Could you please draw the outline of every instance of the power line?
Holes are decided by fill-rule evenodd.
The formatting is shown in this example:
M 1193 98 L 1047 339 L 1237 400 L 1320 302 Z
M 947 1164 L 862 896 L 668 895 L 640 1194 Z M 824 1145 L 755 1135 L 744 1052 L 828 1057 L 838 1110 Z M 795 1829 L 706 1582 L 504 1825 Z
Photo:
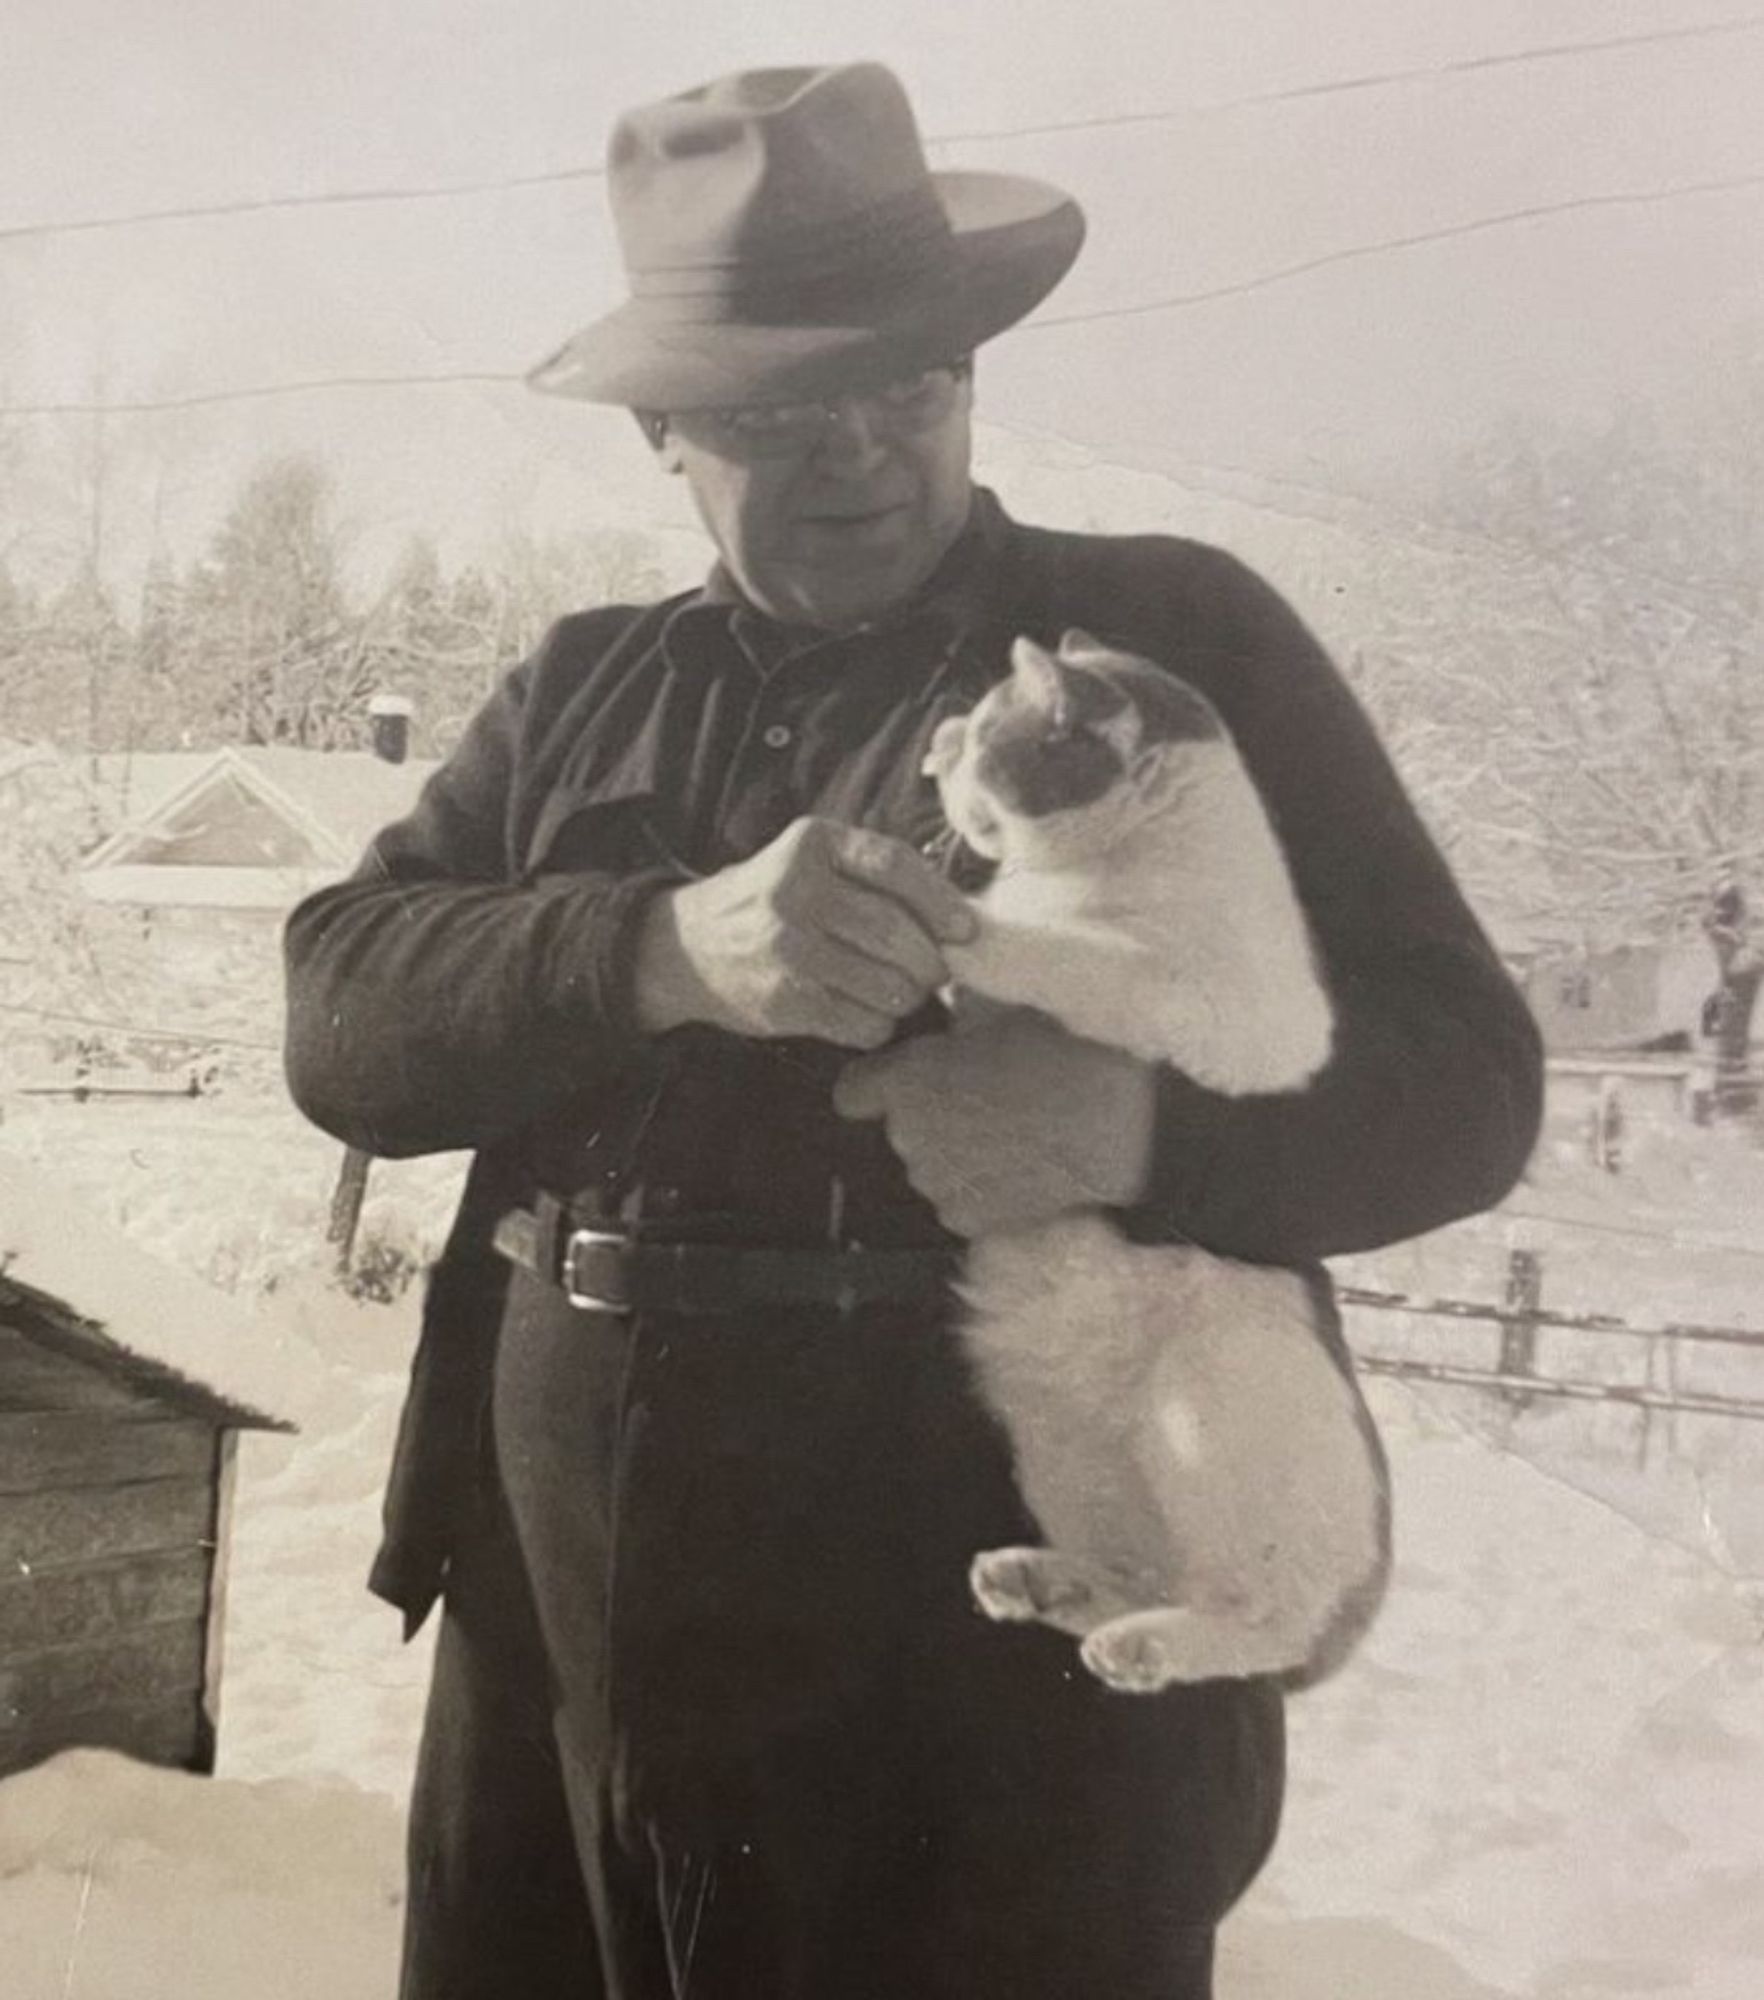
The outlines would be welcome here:
M 1481 553 L 1603 583 L 1615 576 L 1650 587 L 1677 600 L 1701 597 L 1696 581 L 1609 557 L 1594 561 L 1500 537 L 1458 522 L 1413 524 L 1392 516 L 1389 506 L 1364 493 L 1253 467 L 1187 459 L 1110 460 L 1098 446 L 1081 445 L 1102 464 L 1160 478 L 1185 490 L 1296 523 L 1350 526 L 1343 507 L 1368 518 L 1381 535 L 1428 555 L 1473 555 Z M 156 402 L 0 407 L 0 416 L 97 416 L 170 412 L 215 405 L 342 389 L 376 390 L 393 388 L 468 385 L 516 386 L 525 382 L 523 375 L 485 372 L 326 378 Z M 1297 495 L 1294 504 L 1283 505 L 1221 481 L 1247 482 Z
M 1454 224 L 1329 251 L 1226 285 L 1118 306 L 1036 316 L 1019 330 L 1031 332 L 1050 328 L 1140 316 L 1234 298 L 1342 264 L 1574 212 L 1604 208 L 1647 205 L 1669 200 L 1764 186 L 1764 171 L 1659 189 L 1598 193 L 1552 202 L 1532 204 Z
M 981 129 L 947 134 L 929 144 L 981 144 L 1023 137 L 1055 136 L 1121 127 L 1174 122 L 1186 116 L 1208 116 L 1349 94 L 1517 66 L 1615 52 L 1648 45 L 1697 40 L 1754 32 L 1764 27 L 1764 16 L 1753 14 L 1679 28 L 1644 31 L 1629 35 L 1540 46 L 1291 87 L 1188 107 L 1068 120 L 998 131 Z
M 1380 537 L 1430 557 L 1489 557 L 1556 576 L 1584 578 L 1602 585 L 1617 579 L 1651 588 L 1681 605 L 1688 597 L 1701 614 L 1703 594 L 1695 580 L 1649 568 L 1626 558 L 1602 557 L 1590 559 L 1558 549 L 1545 549 L 1454 521 L 1439 522 L 1393 513 L 1390 503 L 1361 492 L 1248 466 L 1156 456 L 1125 462 L 1105 458 L 1098 446 L 1081 447 L 1115 469 L 1160 478 L 1188 493 L 1250 509 L 1254 513 L 1303 525 L 1375 529 Z M 1244 492 L 1237 483 L 1245 482 L 1295 495 L 1288 504 Z
M 1526 206 L 1431 229 L 1343 247 L 1220 286 L 1119 305 L 1039 315 L 1021 324 L 1020 333 L 1120 320 L 1189 308 L 1252 294 L 1325 269 L 1566 214 L 1598 209 L 1646 205 L 1764 186 L 1764 171 L 1663 188 L 1597 193 Z M 334 390 L 472 385 L 509 387 L 525 379 L 518 373 L 494 371 L 441 371 L 335 376 L 162 398 L 103 403 L 75 402 L 0 405 L 0 418 L 92 417 L 170 413 L 220 405 Z
M 1629 35 L 1538 46 L 1301 85 L 1191 105 L 927 135 L 927 147 L 1004 144 L 1021 140 L 1161 125 L 1343 95 L 1354 95 L 1403 85 L 1673 43 L 1703 41 L 1764 30 L 1764 15 L 1752 14 L 1681 27 L 1643 31 Z M 87 218 L 0 226 L 0 243 L 176 222 L 234 218 L 273 212 L 464 198 L 605 178 L 605 165 L 593 162 L 517 175 L 398 187 L 372 187 L 259 197 L 135 211 Z
M 240 217 L 272 212 L 447 199 L 504 192 L 604 177 L 604 166 L 586 165 L 496 179 L 464 181 L 411 187 L 366 188 L 248 198 L 198 205 L 153 209 L 67 221 L 0 226 L 0 242 L 88 233 L 164 223 Z
M 521 373 L 488 371 L 446 371 L 431 373 L 395 373 L 322 377 L 191 394 L 179 397 L 100 403 L 90 402 L 29 405 L 0 405 L 0 418 L 96 417 L 173 413 L 211 407 L 338 390 L 377 390 L 429 386 L 513 386 L 525 381 Z

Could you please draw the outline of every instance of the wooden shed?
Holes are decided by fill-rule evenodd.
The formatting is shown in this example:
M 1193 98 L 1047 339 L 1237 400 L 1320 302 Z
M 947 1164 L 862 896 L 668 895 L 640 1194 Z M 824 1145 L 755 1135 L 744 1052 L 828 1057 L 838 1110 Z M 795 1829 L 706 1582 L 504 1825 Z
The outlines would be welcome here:
M 28 1166 L 0 1160 L 0 1777 L 74 1745 L 111 1747 L 146 1761 L 201 1771 L 213 1769 L 218 1720 L 227 1541 L 235 1446 L 240 1429 L 292 1429 L 267 1410 L 260 1385 L 272 1377 L 274 1355 L 254 1354 L 251 1318 L 222 1295 L 158 1262 L 75 1205 L 50 1195 Z

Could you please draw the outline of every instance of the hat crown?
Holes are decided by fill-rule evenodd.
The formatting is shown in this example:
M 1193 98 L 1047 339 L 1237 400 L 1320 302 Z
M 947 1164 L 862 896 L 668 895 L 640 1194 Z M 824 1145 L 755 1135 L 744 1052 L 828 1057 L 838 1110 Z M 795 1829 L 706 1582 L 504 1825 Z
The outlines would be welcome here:
M 780 68 L 740 72 L 623 116 L 614 130 L 608 153 L 609 197 L 633 291 L 690 276 L 820 255 L 839 243 L 850 251 L 881 230 L 899 245 L 903 233 L 925 246 L 949 233 L 909 102 L 896 77 L 879 63 L 861 63 L 820 68 Z
M 931 171 L 902 84 L 879 63 L 743 71 L 622 116 L 608 150 L 608 195 L 629 283 L 629 297 L 530 372 L 528 382 L 548 393 L 671 411 L 823 396 L 914 372 L 966 353 L 1026 316 L 1068 269 L 1084 237 L 1083 215 L 1068 193 L 1037 180 L 999 173 Z

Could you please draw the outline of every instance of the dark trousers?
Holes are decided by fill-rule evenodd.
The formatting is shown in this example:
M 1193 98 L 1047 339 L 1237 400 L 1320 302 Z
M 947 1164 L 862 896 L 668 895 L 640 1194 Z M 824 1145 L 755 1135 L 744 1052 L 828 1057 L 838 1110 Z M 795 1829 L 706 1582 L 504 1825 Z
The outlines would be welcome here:
M 970 1606 L 965 1571 L 975 1549 L 1035 1538 L 1015 1493 L 1002 1440 L 972 1401 L 948 1335 L 897 1309 L 626 1322 L 581 1313 L 521 1278 L 499 1341 L 492 1474 L 452 1568 L 413 1807 L 404 2000 L 1207 2000 L 1215 1924 L 1266 1858 L 1278 1821 L 1283 1770 L 1280 1698 L 1263 1684 L 1216 1683 L 1146 1699 L 1112 1694 L 1082 1672 L 1072 1640 L 1042 1630 L 993 1626 Z

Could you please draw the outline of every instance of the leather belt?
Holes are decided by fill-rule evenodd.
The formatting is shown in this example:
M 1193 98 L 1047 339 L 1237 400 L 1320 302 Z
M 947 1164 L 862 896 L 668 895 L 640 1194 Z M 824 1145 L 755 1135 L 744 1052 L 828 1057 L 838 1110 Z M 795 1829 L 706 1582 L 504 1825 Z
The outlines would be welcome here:
M 961 1253 L 958 1245 L 883 1247 L 832 1244 L 800 1246 L 656 1239 L 599 1224 L 580 1226 L 566 1206 L 545 1199 L 534 1208 L 516 1207 L 502 1215 L 493 1232 L 494 1248 L 512 1263 L 562 1290 L 573 1307 L 621 1315 L 650 1310 L 695 1315 L 733 1312 L 756 1303 L 829 1306 L 844 1311 L 879 1301 L 933 1304 L 946 1293 Z

